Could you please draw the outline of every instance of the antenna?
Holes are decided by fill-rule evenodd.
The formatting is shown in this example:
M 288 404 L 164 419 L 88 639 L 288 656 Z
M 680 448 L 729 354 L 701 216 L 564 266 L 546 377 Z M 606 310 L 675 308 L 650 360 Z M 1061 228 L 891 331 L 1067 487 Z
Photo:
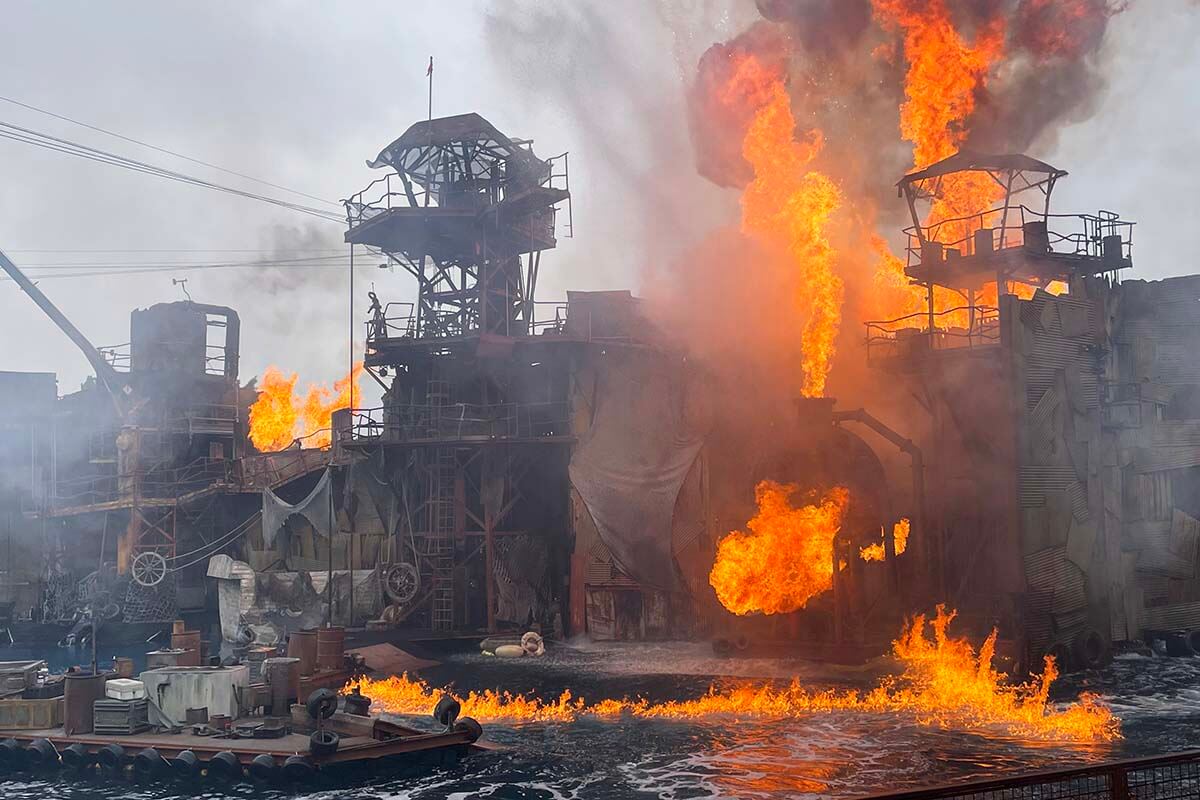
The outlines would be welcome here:
M 178 285 L 181 289 L 189 302 L 194 302 L 186 288 L 187 278 L 182 279 L 172 278 L 172 285 Z

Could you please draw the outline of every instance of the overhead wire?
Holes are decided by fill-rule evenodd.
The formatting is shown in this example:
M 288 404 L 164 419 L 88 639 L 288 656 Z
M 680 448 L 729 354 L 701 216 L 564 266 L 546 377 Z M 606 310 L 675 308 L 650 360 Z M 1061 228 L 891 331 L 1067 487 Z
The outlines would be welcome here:
M 57 119 L 131 143 L 200 165 L 313 200 L 335 206 L 341 206 L 335 202 L 233 170 L 131 137 L 63 115 L 8 97 L 0 96 L 1 101 Z
M 47 134 L 0 120 L 0 137 L 61 153 L 154 176 L 260 201 L 341 224 L 346 221 L 343 215 L 217 183 L 168 169 L 59 137 Z

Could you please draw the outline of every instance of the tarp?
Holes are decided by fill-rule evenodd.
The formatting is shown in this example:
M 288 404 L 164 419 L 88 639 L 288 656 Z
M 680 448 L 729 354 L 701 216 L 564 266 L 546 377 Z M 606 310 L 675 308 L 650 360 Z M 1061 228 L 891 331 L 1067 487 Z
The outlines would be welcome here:
M 673 511 L 680 489 L 700 450 L 704 434 L 686 413 L 686 384 L 683 363 L 670 361 L 660 353 L 616 347 L 592 352 L 595 375 L 591 426 L 581 435 L 569 467 L 570 479 L 595 523 L 598 534 L 621 570 L 643 585 L 673 591 L 678 582 L 671 551 Z
M 262 490 L 262 530 L 265 550 L 272 548 L 277 534 L 289 516 L 297 514 L 308 520 L 317 534 L 326 538 L 331 534 L 331 513 L 332 503 L 331 472 L 328 468 L 308 496 L 295 505 L 283 501 L 268 488 Z

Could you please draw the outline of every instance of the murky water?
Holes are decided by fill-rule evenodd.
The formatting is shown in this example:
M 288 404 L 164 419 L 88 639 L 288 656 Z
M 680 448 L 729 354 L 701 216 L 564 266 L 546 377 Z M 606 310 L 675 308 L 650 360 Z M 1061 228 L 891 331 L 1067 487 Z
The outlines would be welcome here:
M 820 715 L 774 722 L 713 719 L 697 722 L 585 719 L 569 724 L 487 725 L 486 737 L 506 749 L 471 757 L 447 770 L 404 775 L 395 769 L 291 793 L 246 786 L 223 788 L 210 784 L 157 786 L 27 779 L 0 784 L 5 799 L 22 800 L 105 798 L 127 800 L 192 797 L 303 797 L 311 800 L 465 798 L 690 798 L 845 797 L 1030 768 L 1043 768 L 1192 748 L 1200 744 L 1200 659 L 1122 658 L 1102 672 L 1062 678 L 1056 692 L 1064 700 L 1084 689 L 1102 694 L 1122 719 L 1124 738 L 1115 744 L 1062 748 L 995 735 L 921 727 L 903 716 L 866 714 Z M 702 693 L 711 683 L 746 678 L 790 680 L 795 674 L 812 686 L 866 687 L 874 683 L 877 671 L 838 672 L 795 662 L 713 660 L 704 646 L 683 644 L 558 649 L 541 660 L 500 661 L 471 654 L 453 657 L 423 676 L 462 689 L 496 687 L 554 697 L 565 688 L 590 699 L 639 694 L 654 700 L 680 699 Z

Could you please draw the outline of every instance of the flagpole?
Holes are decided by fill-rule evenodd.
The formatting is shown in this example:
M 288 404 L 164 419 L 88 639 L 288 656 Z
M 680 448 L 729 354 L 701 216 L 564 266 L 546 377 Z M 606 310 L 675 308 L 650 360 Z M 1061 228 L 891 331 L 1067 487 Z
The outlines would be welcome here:
M 428 120 L 432 121 L 432 90 L 433 68 L 433 57 L 431 54 L 429 61 L 429 65 L 427 70 L 428 84 Z

